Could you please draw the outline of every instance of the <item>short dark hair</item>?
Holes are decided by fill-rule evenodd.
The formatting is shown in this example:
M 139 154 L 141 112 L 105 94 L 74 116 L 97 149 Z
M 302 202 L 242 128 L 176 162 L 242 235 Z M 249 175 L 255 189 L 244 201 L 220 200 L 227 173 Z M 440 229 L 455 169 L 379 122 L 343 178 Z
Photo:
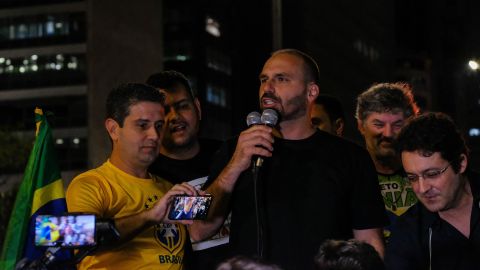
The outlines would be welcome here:
M 345 117 L 342 105 L 338 99 L 334 97 L 329 95 L 321 94 L 315 100 L 315 104 L 322 105 L 324 109 L 328 115 L 331 121 L 336 121 L 334 120 L 340 119 L 345 120 Z
M 406 118 L 418 115 L 419 110 L 414 100 L 410 86 L 407 84 L 398 82 L 396 83 L 383 83 L 375 84 L 361 94 L 357 97 L 356 118 L 361 121 L 365 120 L 368 115 L 373 112 L 381 113 L 388 112 L 396 113 L 399 112 L 403 112 Z
M 370 244 L 352 239 L 353 240 L 327 240 L 321 245 L 318 253 L 315 257 L 315 269 L 320 270 L 384 270 L 385 268 L 384 264 L 378 253 L 376 251 Z
M 299 50 L 295 49 L 283 49 L 273 52 L 271 56 L 274 56 L 280 54 L 289 54 L 301 58 L 304 64 L 304 68 L 305 78 L 307 82 L 313 82 L 317 84 L 319 83 L 319 69 L 317 64 L 315 60 L 309 55 Z
M 436 112 L 430 112 L 413 119 L 403 127 L 399 134 L 397 141 L 397 147 L 398 153 L 405 151 L 411 152 L 418 151 L 423 155 L 428 157 L 437 152 L 439 152 L 441 156 L 444 160 L 449 161 L 454 171 L 457 173 L 459 172 L 462 159 L 459 157 L 463 154 L 468 156 L 468 148 L 462 135 L 450 117 L 444 113 Z
M 160 88 L 164 90 L 169 93 L 176 92 L 180 86 L 183 86 L 187 91 L 189 95 L 192 100 L 196 97 L 195 93 L 194 93 L 189 81 L 185 75 L 177 71 L 173 70 L 166 70 L 168 71 L 163 71 L 150 75 L 147 80 L 146 83 L 156 88 Z
M 165 96 L 158 90 L 152 87 L 145 84 L 137 83 L 126 83 L 120 85 L 112 90 L 109 94 L 107 98 L 106 105 L 106 118 L 114 119 L 122 128 L 125 118 L 130 114 L 130 107 L 140 102 L 145 101 L 159 103 L 162 105 L 164 105 Z
M 217 270 L 281 270 L 281 268 L 273 264 L 267 263 L 260 259 L 249 258 L 241 255 L 228 259 L 219 265 L 218 264 Z

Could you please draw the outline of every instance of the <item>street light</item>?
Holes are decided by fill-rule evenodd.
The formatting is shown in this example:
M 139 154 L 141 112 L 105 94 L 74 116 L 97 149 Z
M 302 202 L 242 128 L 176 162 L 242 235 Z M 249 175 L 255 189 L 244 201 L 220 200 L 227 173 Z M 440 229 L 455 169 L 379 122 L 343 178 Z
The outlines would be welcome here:
M 479 63 L 475 60 L 469 60 L 468 64 L 470 68 L 470 69 L 474 70 L 478 70 L 479 68 Z

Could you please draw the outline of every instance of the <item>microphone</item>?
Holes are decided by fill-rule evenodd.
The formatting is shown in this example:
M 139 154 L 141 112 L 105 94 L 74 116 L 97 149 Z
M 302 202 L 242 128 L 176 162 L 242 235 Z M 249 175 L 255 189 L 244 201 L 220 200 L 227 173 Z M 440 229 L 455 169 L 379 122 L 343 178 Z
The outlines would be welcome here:
M 270 127 L 274 127 L 277 124 L 278 120 L 278 112 L 273 109 L 266 109 L 262 112 L 261 119 L 261 123 L 266 125 Z
M 262 124 L 261 123 L 261 117 L 260 113 L 254 111 L 248 114 L 246 120 L 248 128 L 249 127 L 252 125 Z
M 270 127 L 274 127 L 277 123 L 278 119 L 278 114 L 275 110 L 271 109 L 265 109 L 261 114 L 255 111 L 248 114 L 247 117 L 247 125 L 249 126 L 253 125 L 262 124 L 266 125 Z M 263 158 L 259 156 L 255 157 L 253 161 L 254 170 L 258 170 L 263 164 Z

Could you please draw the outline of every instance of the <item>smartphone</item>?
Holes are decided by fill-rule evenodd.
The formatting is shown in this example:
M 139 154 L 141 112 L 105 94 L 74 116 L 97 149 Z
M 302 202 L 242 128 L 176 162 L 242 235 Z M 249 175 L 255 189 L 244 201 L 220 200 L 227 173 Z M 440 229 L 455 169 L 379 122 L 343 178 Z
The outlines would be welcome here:
M 212 195 L 192 196 L 183 195 L 179 196 L 175 196 L 168 216 L 169 220 L 202 220 L 206 219 L 208 212 L 212 199 Z
M 74 248 L 88 247 L 96 245 L 96 240 L 95 229 L 96 219 L 95 215 L 85 214 L 67 214 L 65 215 L 37 215 L 35 222 L 35 245 L 40 246 Z

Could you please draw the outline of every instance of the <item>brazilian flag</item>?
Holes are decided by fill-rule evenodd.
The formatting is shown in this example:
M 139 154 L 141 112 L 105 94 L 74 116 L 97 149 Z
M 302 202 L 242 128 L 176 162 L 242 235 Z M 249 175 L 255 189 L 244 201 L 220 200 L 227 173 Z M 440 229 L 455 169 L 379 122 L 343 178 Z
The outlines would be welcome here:
M 63 181 L 61 178 L 56 156 L 54 150 L 54 145 L 50 127 L 44 114 L 41 109 L 35 108 L 36 134 L 36 139 L 26 167 L 23 179 L 16 197 L 15 203 L 10 218 L 0 259 L 0 269 L 10 270 L 15 268 L 16 263 L 25 256 L 31 260 L 39 259 L 44 253 L 46 249 L 34 246 L 34 237 L 35 219 L 37 215 L 60 215 L 67 211 Z

